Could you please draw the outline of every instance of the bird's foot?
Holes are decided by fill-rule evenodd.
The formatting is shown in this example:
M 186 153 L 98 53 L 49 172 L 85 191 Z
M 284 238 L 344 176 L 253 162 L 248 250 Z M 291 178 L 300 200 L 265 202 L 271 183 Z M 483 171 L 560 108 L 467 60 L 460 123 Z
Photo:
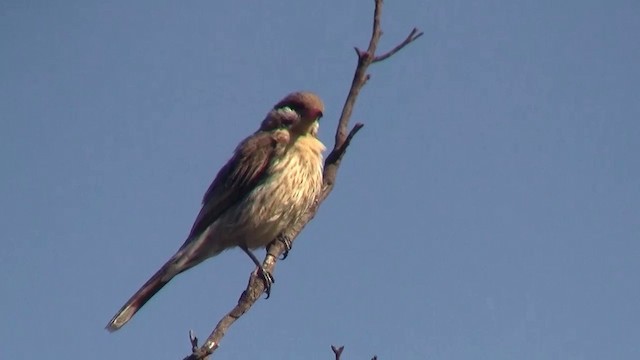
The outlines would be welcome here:
M 263 281 L 265 288 L 266 300 L 270 297 L 272 285 L 275 283 L 275 279 L 272 274 L 261 266 L 259 266 L 257 270 L 257 274 Z
M 285 248 L 285 250 L 282 255 L 280 259 L 280 260 L 284 260 L 288 257 L 289 253 L 289 252 L 292 248 L 292 242 L 286 235 L 282 234 L 280 234 L 274 241 L 280 242 L 284 244 Z
M 245 246 L 241 245 L 240 248 L 250 257 L 253 262 L 257 267 L 256 274 L 258 276 L 263 280 L 265 288 L 266 298 L 267 299 L 270 297 L 271 289 L 273 283 L 275 283 L 275 279 L 271 273 L 265 269 L 256 256 Z

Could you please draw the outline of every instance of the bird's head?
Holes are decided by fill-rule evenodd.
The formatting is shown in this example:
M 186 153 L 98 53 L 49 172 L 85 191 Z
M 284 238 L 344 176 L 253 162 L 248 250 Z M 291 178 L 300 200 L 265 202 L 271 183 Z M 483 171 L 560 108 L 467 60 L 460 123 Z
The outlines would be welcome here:
M 260 128 L 261 131 L 270 131 L 278 129 L 286 129 L 290 132 L 300 136 L 309 134 L 313 136 L 317 135 L 319 125 L 318 122 L 323 115 L 324 107 L 322 100 L 316 95 L 310 92 L 295 92 L 288 95 L 276 104 L 263 121 Z

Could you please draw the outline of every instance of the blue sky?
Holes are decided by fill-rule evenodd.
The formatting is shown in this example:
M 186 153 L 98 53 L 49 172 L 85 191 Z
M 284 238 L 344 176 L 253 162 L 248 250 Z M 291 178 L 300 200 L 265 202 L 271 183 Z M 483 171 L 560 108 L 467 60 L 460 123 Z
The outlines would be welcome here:
M 385 3 L 381 49 L 391 48 L 417 25 L 426 35 L 389 61 L 371 67 L 372 78 L 359 97 L 353 120 L 366 123 L 347 153 L 336 188 L 298 240 L 289 258 L 278 264 L 272 298 L 260 301 L 229 331 L 217 353 L 217 358 L 331 359 L 330 344 L 345 345 L 344 359 L 471 359 L 640 359 L 640 241 L 640 54 L 637 1 L 406 1 Z M 0 171 L 0 358 L 32 358 L 35 351 L 51 358 L 181 358 L 188 353 L 187 330 L 205 338 L 221 316 L 235 303 L 253 266 L 241 251 L 230 251 L 174 279 L 121 331 L 109 335 L 103 328 L 116 310 L 182 243 L 199 208 L 200 198 L 239 140 L 255 130 L 268 109 L 290 90 L 309 89 L 321 94 L 327 107 L 320 137 L 328 146 L 356 64 L 352 46 L 367 46 L 373 1 L 339 0 L 306 3 L 289 0 L 240 5 L 233 1 L 158 2 L 6 1 L 0 5 Z

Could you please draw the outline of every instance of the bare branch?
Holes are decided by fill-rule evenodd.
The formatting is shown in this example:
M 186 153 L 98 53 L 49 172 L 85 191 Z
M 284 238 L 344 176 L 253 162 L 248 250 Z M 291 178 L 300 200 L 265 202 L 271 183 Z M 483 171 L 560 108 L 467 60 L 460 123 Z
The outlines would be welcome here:
M 350 145 L 351 141 L 358 131 L 364 127 L 364 124 L 360 123 L 356 123 L 347 136 L 345 140 L 341 146 L 330 153 L 326 160 L 327 163 L 335 164 L 339 165 L 342 158 L 345 153 L 348 146 Z
M 375 7 L 373 20 L 372 33 L 367 50 L 363 51 L 356 47 L 355 49 L 358 59 L 352 82 L 339 119 L 336 130 L 334 147 L 327 157 L 324 166 L 322 191 L 312 206 L 296 224 L 280 235 L 291 245 L 298 235 L 315 216 L 320 205 L 332 191 L 341 161 L 354 136 L 363 128 L 364 124 L 358 123 L 348 132 L 349 123 L 359 92 L 370 78 L 367 72 L 368 67 L 373 63 L 387 59 L 421 36 L 415 28 L 404 41 L 390 51 L 379 56 L 375 55 L 378 44 L 382 33 L 380 25 L 382 9 L 382 0 L 375 0 Z M 264 283 L 254 271 L 250 277 L 246 288 L 241 295 L 235 307 L 220 320 L 201 348 L 196 347 L 198 341 L 194 334 L 189 334 L 193 353 L 184 360 L 199 360 L 207 358 L 219 347 L 219 343 L 227 331 L 235 321 L 247 312 L 263 293 L 265 289 Z M 283 253 L 288 250 L 285 241 L 274 241 L 267 247 L 267 254 L 263 262 L 263 268 L 272 274 L 277 261 Z M 338 348 L 332 347 L 337 360 L 339 360 L 343 347 Z
M 399 44 L 391 50 L 381 55 L 376 56 L 373 61 L 373 63 L 379 62 L 385 60 L 393 55 L 409 44 L 414 41 L 420 37 L 425 33 L 421 32 L 418 32 L 418 28 L 414 28 L 411 32 L 403 42 Z
M 198 339 L 195 335 L 195 332 L 192 330 L 189 331 L 189 336 L 190 342 L 192 346 L 192 351 L 196 351 L 198 347 Z

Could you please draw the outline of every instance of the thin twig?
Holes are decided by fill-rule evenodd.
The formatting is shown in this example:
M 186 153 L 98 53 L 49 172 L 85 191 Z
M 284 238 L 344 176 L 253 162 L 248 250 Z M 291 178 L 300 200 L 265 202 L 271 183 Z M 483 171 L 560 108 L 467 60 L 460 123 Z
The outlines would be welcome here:
M 418 38 L 423 34 L 414 29 L 404 41 L 390 51 L 379 56 L 375 55 L 378 43 L 382 34 L 380 24 L 382 9 L 382 0 L 375 0 L 375 6 L 371 39 L 366 51 L 355 48 L 358 58 L 358 62 L 351 85 L 340 116 L 336 130 L 334 147 L 327 157 L 324 166 L 322 191 L 312 206 L 296 224 L 282 234 L 292 243 L 308 222 L 314 218 L 320 205 L 327 197 L 332 190 L 342 158 L 355 135 L 365 126 L 359 122 L 348 132 L 349 123 L 359 92 L 370 78 L 367 69 L 373 63 L 387 59 Z M 235 307 L 224 316 L 201 347 L 197 349 L 197 337 L 190 335 L 192 354 L 185 358 L 185 360 L 201 360 L 206 358 L 214 352 L 227 331 L 235 321 L 248 311 L 264 292 L 264 283 L 254 272 L 249 279 L 248 284 L 239 299 Z M 274 241 L 267 247 L 267 254 L 263 262 L 263 268 L 272 274 L 277 261 L 287 249 L 283 241 Z M 338 360 L 344 347 L 337 348 L 331 347 Z
M 340 360 L 341 355 L 344 349 L 344 346 L 337 347 L 333 345 L 332 344 L 331 348 L 335 356 L 335 360 Z
M 326 160 L 326 163 L 339 164 L 346 151 L 347 147 L 350 145 L 351 141 L 358 131 L 364 127 L 364 124 L 360 123 L 356 123 L 347 136 L 345 140 L 341 146 L 334 151 L 330 153 Z
M 418 28 L 414 28 L 411 32 L 403 42 L 399 44 L 391 50 L 381 55 L 376 56 L 373 61 L 373 63 L 381 62 L 381 61 L 385 60 L 393 55 L 409 44 L 414 41 L 420 37 L 425 33 L 421 32 L 418 32 Z

